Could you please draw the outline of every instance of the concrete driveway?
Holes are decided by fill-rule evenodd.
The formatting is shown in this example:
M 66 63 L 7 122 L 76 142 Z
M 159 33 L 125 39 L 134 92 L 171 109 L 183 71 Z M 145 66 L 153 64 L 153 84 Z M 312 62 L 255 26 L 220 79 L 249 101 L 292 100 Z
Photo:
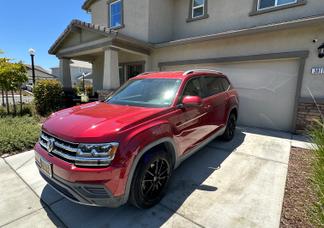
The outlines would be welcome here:
M 307 143 L 296 139 L 289 133 L 276 132 L 249 128 L 239 128 L 234 141 L 227 143 L 216 140 L 211 143 L 186 161 L 177 169 L 173 178 L 167 195 L 160 204 L 149 210 L 141 210 L 128 205 L 116 209 L 89 207 L 75 204 L 63 198 L 48 186 L 41 178 L 34 163 L 34 155 L 32 151 L 5 158 L 0 160 L 0 226 L 9 227 L 48 227 L 52 226 L 67 227 L 195 227 L 278 227 L 279 223 L 287 171 L 287 167 L 291 145 L 307 147 Z

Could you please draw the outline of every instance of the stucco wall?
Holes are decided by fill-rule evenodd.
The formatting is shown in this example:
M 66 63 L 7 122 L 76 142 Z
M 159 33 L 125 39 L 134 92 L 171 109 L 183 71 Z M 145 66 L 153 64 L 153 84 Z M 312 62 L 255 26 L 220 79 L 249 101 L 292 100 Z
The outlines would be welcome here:
M 92 23 L 95 24 L 106 26 L 108 25 L 108 12 L 107 1 L 105 0 L 99 0 L 101 1 L 96 1 L 92 4 L 90 8 L 91 10 L 91 15 Z
M 122 34 L 128 35 L 140 40 L 147 41 L 149 34 L 149 0 L 123 0 L 124 9 L 123 12 L 123 16 L 125 27 L 119 30 Z M 90 7 L 92 16 L 92 23 L 101 25 L 108 26 L 108 7 L 107 0 L 98 0 Z
M 149 1 L 151 0 L 124 0 L 124 21 L 125 27 L 119 31 L 123 34 L 128 35 L 140 40 L 147 41 L 149 36 L 148 32 L 149 28 Z
M 120 32 L 138 39 L 155 43 L 201 35 L 210 34 L 232 30 L 246 28 L 296 19 L 311 16 L 324 14 L 323 0 L 308 0 L 306 4 L 299 6 L 254 16 L 249 15 L 254 5 L 254 0 L 242 0 L 238 1 L 218 0 L 208 0 L 208 12 L 209 18 L 197 21 L 187 22 L 189 11 L 189 0 L 123 0 L 124 6 L 124 21 L 125 27 L 119 30 Z M 91 5 L 92 19 L 92 23 L 108 26 L 108 9 L 107 0 L 99 0 Z
M 320 66 L 324 65 L 324 60 L 318 58 L 318 54 L 317 50 L 318 46 L 324 42 L 324 25 L 313 25 L 315 26 L 305 28 L 284 30 L 283 31 L 267 32 L 255 35 L 252 35 L 208 41 L 183 45 L 160 48 L 153 51 L 152 56 L 152 62 L 153 70 L 158 70 L 158 63 L 163 62 L 195 59 L 216 58 L 225 57 L 242 56 L 262 54 L 306 50 L 310 52 L 309 56 L 306 60 L 305 71 L 302 84 L 301 97 L 310 97 L 308 87 L 316 97 L 324 97 L 324 76 L 317 76 L 311 75 L 311 68 L 314 66 Z M 320 39 L 318 43 L 313 43 L 312 40 L 316 38 Z
M 310 0 L 304 5 L 254 16 L 249 16 L 249 14 L 252 10 L 254 0 L 241 0 L 237 1 L 219 0 L 208 0 L 208 10 L 209 18 L 188 23 L 186 22 L 189 12 L 189 0 L 175 0 L 174 9 L 174 17 L 173 21 L 174 25 L 173 35 L 173 39 L 176 39 L 206 34 L 211 34 L 225 31 L 251 27 L 295 19 L 324 13 L 323 0 Z
M 119 63 L 124 63 L 137 62 L 141 62 L 146 60 L 145 56 L 141 55 L 134 54 L 127 52 L 119 51 L 118 55 L 119 61 Z
M 167 41 L 172 40 L 173 32 L 174 17 L 173 13 L 174 5 L 174 0 L 150 0 L 149 17 L 149 41 L 152 43 L 159 43 Z

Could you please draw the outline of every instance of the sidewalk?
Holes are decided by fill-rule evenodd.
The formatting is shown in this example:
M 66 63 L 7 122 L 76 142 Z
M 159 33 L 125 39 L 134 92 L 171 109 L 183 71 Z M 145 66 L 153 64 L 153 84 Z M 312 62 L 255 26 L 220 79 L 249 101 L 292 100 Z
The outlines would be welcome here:
M 45 203 L 40 200 L 40 194 L 45 184 L 41 182 L 35 169 L 31 166 L 33 158 L 33 151 L 21 154 L 5 159 L 0 158 L 0 192 L 1 196 L 0 207 L 0 226 L 11 227 L 54 227 L 58 226 L 62 227 L 62 224 L 51 211 L 49 207 Z M 28 184 L 25 181 L 20 175 L 21 173 L 27 180 L 38 179 L 38 181 L 31 181 L 33 188 Z M 49 198 L 47 202 L 51 203 Z M 27 166 L 21 167 L 26 164 Z M 28 166 L 26 162 L 29 162 Z M 11 163 L 12 166 L 8 165 Z

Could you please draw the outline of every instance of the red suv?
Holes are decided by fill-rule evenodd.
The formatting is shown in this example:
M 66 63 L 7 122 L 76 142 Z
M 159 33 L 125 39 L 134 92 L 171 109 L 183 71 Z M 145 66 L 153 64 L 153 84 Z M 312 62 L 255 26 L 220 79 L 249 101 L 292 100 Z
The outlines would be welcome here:
M 219 72 L 206 70 L 192 70 L 185 72 L 167 72 L 145 73 L 131 79 L 105 101 L 86 104 L 63 110 L 53 114 L 43 125 L 39 142 L 35 145 L 36 157 L 36 163 L 44 179 L 55 189 L 65 197 L 75 202 L 88 205 L 116 207 L 129 201 L 134 205 L 141 208 L 148 208 L 159 202 L 164 194 L 173 171 L 180 163 L 219 135 L 225 140 L 231 140 L 234 135 L 238 111 L 238 96 L 225 75 Z

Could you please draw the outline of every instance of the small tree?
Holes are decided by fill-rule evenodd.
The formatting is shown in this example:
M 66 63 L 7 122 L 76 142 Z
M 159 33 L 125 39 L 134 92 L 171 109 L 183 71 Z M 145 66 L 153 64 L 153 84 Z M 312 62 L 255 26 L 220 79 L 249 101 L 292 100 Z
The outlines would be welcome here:
M 63 89 L 62 85 L 59 81 L 55 80 L 39 80 L 36 84 L 33 91 L 34 91 L 34 99 L 36 110 L 40 115 L 46 115 L 50 113 L 58 110 L 62 107 L 62 103 Z
M 9 106 L 8 91 L 11 91 L 13 103 L 14 111 L 15 115 L 16 113 L 16 105 L 14 97 L 14 91 L 20 89 L 20 101 L 21 105 L 20 109 L 22 112 L 22 106 L 21 85 L 28 80 L 26 67 L 20 62 L 18 63 L 12 63 L 6 58 L 0 58 L 0 85 L 1 89 L 5 92 L 6 100 L 7 111 L 8 115 L 10 111 Z

